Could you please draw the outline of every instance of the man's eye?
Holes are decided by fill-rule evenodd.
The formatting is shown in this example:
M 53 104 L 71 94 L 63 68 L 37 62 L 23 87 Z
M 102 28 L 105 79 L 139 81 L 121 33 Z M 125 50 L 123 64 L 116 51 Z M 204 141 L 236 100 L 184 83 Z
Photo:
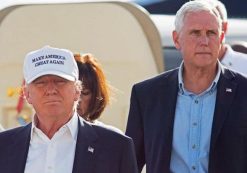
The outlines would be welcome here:
M 64 80 L 55 80 L 54 82 L 58 85 L 62 85 L 66 83 L 66 81 Z
M 33 83 L 35 84 L 41 84 L 45 83 L 45 81 L 39 80 L 38 80 Z
M 217 35 L 216 32 L 212 31 L 208 31 L 207 34 L 209 36 L 213 36 Z
M 36 81 L 33 83 L 37 86 L 43 86 L 47 83 L 45 81 L 39 80 L 37 81 Z
M 191 35 L 199 36 L 200 35 L 200 31 L 196 30 L 193 30 L 191 33 Z

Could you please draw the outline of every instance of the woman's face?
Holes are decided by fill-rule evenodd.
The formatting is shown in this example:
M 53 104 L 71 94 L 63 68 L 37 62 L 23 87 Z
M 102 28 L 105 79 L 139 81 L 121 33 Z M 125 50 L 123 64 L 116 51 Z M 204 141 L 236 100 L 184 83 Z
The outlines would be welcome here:
M 79 104 L 77 108 L 77 110 L 80 116 L 83 116 L 88 110 L 90 102 L 91 102 L 92 94 L 91 90 L 87 89 L 88 88 L 83 88 L 83 89 L 81 93 L 81 98 L 79 102 Z

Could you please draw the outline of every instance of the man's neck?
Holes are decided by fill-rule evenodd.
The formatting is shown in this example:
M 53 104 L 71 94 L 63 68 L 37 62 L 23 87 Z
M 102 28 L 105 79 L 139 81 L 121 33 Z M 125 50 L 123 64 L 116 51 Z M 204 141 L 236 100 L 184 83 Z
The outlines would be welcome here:
M 227 46 L 224 44 L 223 44 L 220 50 L 219 55 L 219 61 L 222 61 L 224 57 L 227 50 Z
M 199 94 L 206 90 L 212 83 L 217 73 L 217 68 L 213 67 L 215 68 L 206 69 L 202 69 L 192 70 L 185 71 L 187 70 L 185 68 L 183 74 L 184 85 L 187 90 L 196 94 Z
M 69 115 L 71 116 L 65 117 L 63 119 L 59 118 L 61 119 L 48 119 L 41 116 L 36 115 L 36 127 L 40 129 L 50 140 L 58 130 L 64 125 L 72 118 L 73 114 Z

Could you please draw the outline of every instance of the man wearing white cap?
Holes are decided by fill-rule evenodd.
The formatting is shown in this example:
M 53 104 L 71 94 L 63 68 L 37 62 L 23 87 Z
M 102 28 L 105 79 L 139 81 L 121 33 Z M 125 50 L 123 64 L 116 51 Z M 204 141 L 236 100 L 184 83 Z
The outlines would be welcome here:
M 27 54 L 24 61 L 24 76 L 26 84 L 24 92 L 27 102 L 32 105 L 35 111 L 32 123 L 26 126 L 6 131 L 0 134 L 0 172 L 9 173 L 106 173 L 136 173 L 137 169 L 132 140 L 122 134 L 99 126 L 87 123 L 77 115 L 76 108 L 77 103 L 80 97 L 81 88 L 81 84 L 78 79 L 78 68 L 73 55 L 69 50 L 54 48 L 47 46 Z

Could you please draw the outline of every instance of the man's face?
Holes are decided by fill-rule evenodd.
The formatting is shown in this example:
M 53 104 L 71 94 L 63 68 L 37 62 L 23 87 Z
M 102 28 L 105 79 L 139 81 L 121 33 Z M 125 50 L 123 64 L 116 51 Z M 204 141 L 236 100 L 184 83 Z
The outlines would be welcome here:
M 64 118 L 72 116 L 72 114 L 74 106 L 74 102 L 77 101 L 80 95 L 80 92 L 76 90 L 76 86 L 75 86 L 74 82 L 66 80 L 66 79 L 53 75 L 47 75 L 40 77 L 35 80 L 25 88 L 25 96 L 29 104 L 32 104 L 35 110 L 38 117 L 54 118 L 55 119 Z
M 185 16 L 184 23 L 183 27 L 179 33 L 173 31 L 173 37 L 176 48 L 180 50 L 182 54 L 184 61 L 185 66 L 198 68 L 202 68 L 210 66 L 216 64 L 223 37 L 223 33 L 220 30 L 220 25 L 217 21 L 215 16 L 205 11 L 199 12 L 193 12 L 189 13 Z

